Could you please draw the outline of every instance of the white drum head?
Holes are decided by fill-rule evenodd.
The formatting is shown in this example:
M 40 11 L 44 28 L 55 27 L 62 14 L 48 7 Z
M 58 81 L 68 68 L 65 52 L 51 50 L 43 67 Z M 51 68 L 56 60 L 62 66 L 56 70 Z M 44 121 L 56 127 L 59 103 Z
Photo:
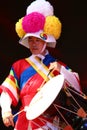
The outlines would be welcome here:
M 52 78 L 52 79 L 47 82 L 35 96 L 34 96 L 29 105 L 27 108 L 26 112 L 26 116 L 28 120 L 32 120 L 36 118 L 41 115 L 44 111 L 48 109 L 48 108 L 53 102 L 56 98 L 60 91 L 63 85 L 64 81 L 64 77 L 61 75 L 59 75 Z

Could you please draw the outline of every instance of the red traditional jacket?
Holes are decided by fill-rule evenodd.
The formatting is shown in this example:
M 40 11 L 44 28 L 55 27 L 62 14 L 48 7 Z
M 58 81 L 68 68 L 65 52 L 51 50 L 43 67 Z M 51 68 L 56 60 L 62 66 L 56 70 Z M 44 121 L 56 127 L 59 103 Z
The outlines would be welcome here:
M 9 75 L 7 77 L 0 87 L 0 91 L 2 92 L 3 90 L 7 92 L 10 96 L 12 99 L 12 104 L 13 106 L 17 106 L 17 105 L 20 99 L 21 103 L 21 105 L 20 110 L 24 109 L 25 106 L 29 105 L 30 102 L 37 92 L 37 90 L 41 85 L 44 80 L 44 79 L 31 65 L 26 59 L 22 59 L 20 60 L 19 60 L 12 65 Z M 28 130 L 29 125 L 30 121 L 28 120 L 27 120 L 26 116 L 26 112 L 22 112 L 22 113 L 18 115 L 18 118 L 15 125 L 16 130 Z M 54 62 L 55 61 L 56 61 L 53 57 L 48 54 L 49 55 L 46 55 L 44 60 L 43 61 L 44 64 L 48 67 L 49 67 L 50 63 Z M 36 123 L 31 123 L 32 129 L 35 129 L 39 127 L 40 126 L 46 125 L 41 121 L 38 119 L 40 118 L 37 118 L 32 121 Z M 57 71 L 54 71 L 54 75 L 57 75 L 61 73 Z M 65 64 L 59 63 L 67 69 L 69 69 Z M 52 119 L 49 119 L 48 116 L 46 120 L 50 121 L 51 123 L 52 121 Z M 42 114 L 41 116 L 42 118 L 46 118 L 47 117 L 42 117 Z M 37 124 L 39 125 L 36 125 Z

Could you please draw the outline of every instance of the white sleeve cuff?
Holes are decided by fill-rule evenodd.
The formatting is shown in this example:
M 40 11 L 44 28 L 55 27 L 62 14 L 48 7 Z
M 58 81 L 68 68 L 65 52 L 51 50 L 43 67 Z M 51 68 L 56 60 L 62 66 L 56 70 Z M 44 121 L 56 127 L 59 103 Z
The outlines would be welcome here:
M 2 117 L 4 113 L 7 112 L 11 112 L 11 106 L 12 100 L 8 94 L 9 93 L 3 92 L 2 92 L 1 96 L 0 101 L 2 112 Z

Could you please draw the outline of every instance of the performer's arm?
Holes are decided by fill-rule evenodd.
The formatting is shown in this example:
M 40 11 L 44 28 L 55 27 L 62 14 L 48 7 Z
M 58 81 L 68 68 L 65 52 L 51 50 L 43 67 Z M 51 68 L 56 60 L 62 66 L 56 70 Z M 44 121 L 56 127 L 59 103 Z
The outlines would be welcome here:
M 12 100 L 8 94 L 9 93 L 3 92 L 2 92 L 0 100 L 1 107 L 1 111 L 3 122 L 5 125 L 6 127 L 7 125 L 7 127 L 12 125 L 13 126 L 14 126 L 13 117 L 11 110 L 11 106 Z
M 73 87 L 78 91 L 82 90 L 81 89 L 79 82 L 79 78 L 78 74 L 72 71 L 70 71 L 72 70 L 68 68 L 68 69 L 64 66 L 61 64 L 57 62 L 54 62 L 50 64 L 49 70 L 53 69 L 58 71 L 59 73 L 63 75 L 68 84 Z

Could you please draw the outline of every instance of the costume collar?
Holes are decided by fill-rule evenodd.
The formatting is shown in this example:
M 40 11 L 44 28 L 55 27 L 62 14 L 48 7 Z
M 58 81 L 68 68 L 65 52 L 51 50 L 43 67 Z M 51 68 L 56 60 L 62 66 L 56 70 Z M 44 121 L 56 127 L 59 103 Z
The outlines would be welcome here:
M 46 55 L 50 53 L 49 52 L 47 49 L 45 55 L 39 54 L 34 55 L 36 54 L 32 54 L 33 57 L 37 57 L 36 56 L 42 60 L 40 61 L 43 61 Z

